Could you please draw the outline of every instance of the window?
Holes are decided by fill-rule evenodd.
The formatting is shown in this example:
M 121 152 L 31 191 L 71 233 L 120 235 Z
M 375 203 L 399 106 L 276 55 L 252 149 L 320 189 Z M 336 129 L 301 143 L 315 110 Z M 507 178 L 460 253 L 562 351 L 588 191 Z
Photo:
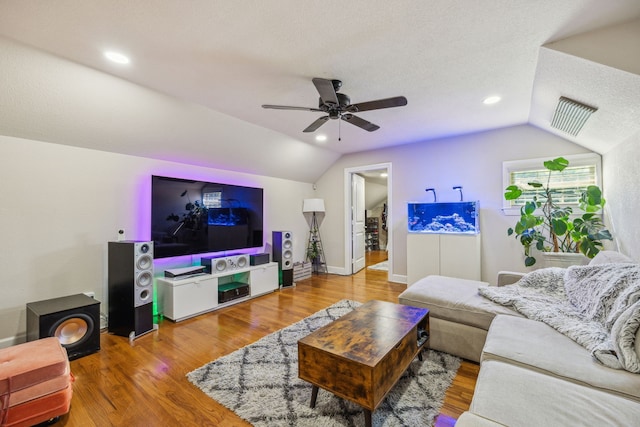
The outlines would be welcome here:
M 523 191 L 523 195 L 516 200 L 503 200 L 503 210 L 506 215 L 519 215 L 519 208 L 528 201 L 532 201 L 533 196 L 541 193 L 540 189 L 534 189 L 527 185 L 528 182 L 537 181 L 545 184 L 550 178 L 550 186 L 553 190 L 554 201 L 571 206 L 577 206 L 580 196 L 587 186 L 594 185 L 601 187 L 601 160 L 598 154 L 584 154 L 580 155 L 562 156 L 569 161 L 569 165 L 562 173 L 554 172 L 549 176 L 549 172 L 543 165 L 543 161 L 560 156 L 555 156 L 548 158 L 503 162 L 503 189 L 510 185 L 518 185 Z
M 216 191 L 214 192 L 208 192 L 204 193 L 203 198 L 203 205 L 207 208 L 218 208 L 222 206 L 222 191 Z

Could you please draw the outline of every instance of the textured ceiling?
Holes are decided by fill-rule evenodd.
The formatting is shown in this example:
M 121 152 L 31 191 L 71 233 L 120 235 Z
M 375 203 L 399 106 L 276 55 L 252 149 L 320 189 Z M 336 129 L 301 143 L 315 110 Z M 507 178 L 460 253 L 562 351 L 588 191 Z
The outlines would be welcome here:
M 342 154 L 528 123 L 558 134 L 548 126 L 559 96 L 568 96 L 599 108 L 577 138 L 561 135 L 600 153 L 640 131 L 640 0 L 590 0 L 386 1 L 381 0 L 304 2 L 295 1 L 123 0 L 0 1 L 0 51 L 3 63 L 0 134 L 313 182 Z M 340 121 L 330 120 L 313 135 L 301 132 L 321 113 L 261 109 L 263 103 L 317 108 L 318 95 L 310 79 L 315 77 L 343 80 L 342 91 L 355 103 L 402 95 L 409 99 L 406 106 L 358 114 L 382 128 L 370 133 Z M 133 58 L 128 66 L 119 66 L 103 60 L 103 49 L 117 49 Z M 484 106 L 481 100 L 494 93 L 503 97 L 499 104 Z M 327 134 L 328 140 L 321 146 L 313 139 L 316 133 Z

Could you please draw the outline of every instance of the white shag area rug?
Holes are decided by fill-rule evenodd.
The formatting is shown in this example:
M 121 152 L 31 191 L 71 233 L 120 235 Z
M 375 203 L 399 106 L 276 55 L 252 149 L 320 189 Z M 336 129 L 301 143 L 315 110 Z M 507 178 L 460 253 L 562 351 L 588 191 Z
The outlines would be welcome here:
M 361 304 L 351 300 L 343 300 L 290 326 L 273 333 L 252 344 L 207 364 L 187 374 L 188 379 L 209 396 L 255 426 L 263 427 L 284 426 L 353 426 L 364 425 L 364 413 L 361 407 L 321 389 L 319 391 L 315 408 L 309 408 L 312 385 L 298 378 L 297 341 L 317 329 L 347 313 Z M 396 385 L 372 415 L 373 426 L 431 426 L 439 412 L 444 400 L 445 393 L 457 373 L 461 360 L 454 356 L 433 350 L 426 350 L 421 362 L 416 358 Z

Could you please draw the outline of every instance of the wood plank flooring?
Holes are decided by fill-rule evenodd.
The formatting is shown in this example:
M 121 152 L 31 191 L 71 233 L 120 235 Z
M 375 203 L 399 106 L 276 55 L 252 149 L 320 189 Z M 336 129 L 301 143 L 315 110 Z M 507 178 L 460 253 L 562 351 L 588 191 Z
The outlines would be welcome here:
M 298 282 L 296 286 L 178 323 L 165 319 L 159 320 L 159 330 L 145 335 L 130 343 L 128 339 L 102 332 L 101 337 L 101 350 L 97 353 L 72 361 L 71 368 L 75 377 L 74 392 L 70 413 L 61 418 L 58 426 L 164 426 L 250 426 L 246 422 L 208 397 L 184 377 L 188 372 L 306 317 L 342 299 L 350 299 L 363 302 L 373 299 L 397 302 L 397 296 L 407 287 L 386 281 L 387 272 L 365 269 L 354 276 L 320 275 Z M 454 425 L 457 417 L 469 407 L 479 368 L 475 363 L 464 361 L 449 391 L 436 425 L 440 427 Z M 385 260 L 386 252 L 368 252 L 367 265 Z

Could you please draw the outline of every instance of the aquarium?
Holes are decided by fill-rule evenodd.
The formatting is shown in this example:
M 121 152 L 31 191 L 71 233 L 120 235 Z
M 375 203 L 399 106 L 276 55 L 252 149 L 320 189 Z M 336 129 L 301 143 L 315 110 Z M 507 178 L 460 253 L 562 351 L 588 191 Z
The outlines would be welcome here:
M 232 226 L 239 225 L 246 225 L 249 221 L 249 214 L 247 208 L 208 208 L 208 225 Z
M 479 206 L 477 201 L 470 201 L 466 202 L 421 203 L 408 202 L 408 233 L 459 234 L 479 234 L 478 213 Z

